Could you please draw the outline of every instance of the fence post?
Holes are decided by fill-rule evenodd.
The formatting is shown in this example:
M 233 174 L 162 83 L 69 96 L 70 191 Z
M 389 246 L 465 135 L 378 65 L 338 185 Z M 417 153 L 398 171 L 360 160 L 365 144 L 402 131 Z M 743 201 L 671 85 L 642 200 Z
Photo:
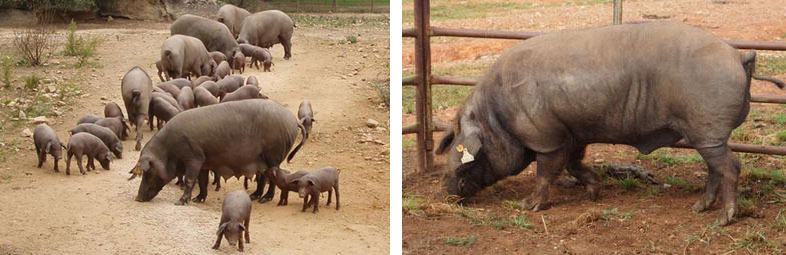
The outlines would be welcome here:
M 619 25 L 621 24 L 622 14 L 622 0 L 614 0 L 613 7 L 613 24 L 615 25 Z
M 431 130 L 432 113 L 430 76 L 431 72 L 430 47 L 430 20 L 429 8 L 430 4 L 429 0 L 415 0 L 414 12 L 417 35 L 415 42 L 415 51 L 417 80 L 418 84 L 416 92 L 417 134 L 417 165 L 419 173 L 420 172 L 433 170 L 433 136 Z

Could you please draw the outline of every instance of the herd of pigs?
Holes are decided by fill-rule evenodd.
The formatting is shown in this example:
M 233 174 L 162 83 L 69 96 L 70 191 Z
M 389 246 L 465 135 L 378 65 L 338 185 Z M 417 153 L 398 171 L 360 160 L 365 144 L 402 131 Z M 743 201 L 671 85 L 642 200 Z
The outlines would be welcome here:
M 311 207 L 317 214 L 320 193 L 328 192 L 327 207 L 331 204 L 332 194 L 335 190 L 336 210 L 340 208 L 339 197 L 338 168 L 325 167 L 312 171 L 297 171 L 292 173 L 279 167 L 286 157 L 288 163 L 307 140 L 314 120 L 310 102 L 305 99 L 300 105 L 297 117 L 281 105 L 261 93 L 255 76 L 243 76 L 246 57 L 252 58 L 249 66 L 263 64 L 264 71 L 270 71 L 272 58 L 268 48 L 280 42 L 285 48 L 284 60 L 291 58 L 291 40 L 294 24 L 289 16 L 279 10 L 268 10 L 252 14 L 241 8 L 228 4 L 219 8 L 217 21 L 187 14 L 180 17 L 170 26 L 171 36 L 164 41 L 161 50 L 161 59 L 156 64 L 161 82 L 154 86 L 150 76 L 140 67 L 133 67 L 122 77 L 121 92 L 127 114 L 126 119 L 120 106 L 113 102 L 106 104 L 103 117 L 89 114 L 78 120 L 77 126 L 69 130 L 70 137 L 67 144 L 60 142 L 54 130 L 46 124 L 40 124 L 35 128 L 33 137 L 40 169 L 49 153 L 54 157 L 54 171 L 59 173 L 58 162 L 62 157 L 62 148 L 67 149 L 66 174 L 70 175 L 71 158 L 75 156 L 81 174 L 86 174 L 82 161 L 83 156 L 87 157 L 86 170 L 95 170 L 94 160 L 98 161 L 104 169 L 109 170 L 112 157 L 122 158 L 123 146 L 122 141 L 129 137 L 130 125 L 135 127 L 136 151 L 141 151 L 130 180 L 138 176 L 142 178 L 135 201 L 148 201 L 155 197 L 165 185 L 175 178 L 184 192 L 177 205 L 187 204 L 190 200 L 193 188 L 197 182 L 201 191 L 192 201 L 203 202 L 207 195 L 209 171 L 214 173 L 216 190 L 220 189 L 220 178 L 245 177 L 245 189 L 249 179 L 256 179 L 257 189 L 249 196 L 244 189 L 228 193 L 222 203 L 222 215 L 213 249 L 218 249 L 223 235 L 233 247 L 237 242 L 239 251 L 243 250 L 242 233 L 245 232 L 245 242 L 249 242 L 249 224 L 252 198 L 264 203 L 273 199 L 276 185 L 281 191 L 278 206 L 287 205 L 288 192 L 297 191 L 303 200 L 302 212 Z M 148 121 L 149 128 L 153 131 L 155 118 L 157 133 L 142 147 L 144 120 Z M 300 133 L 301 137 L 299 144 L 291 149 Z M 269 190 L 262 195 L 266 182 Z

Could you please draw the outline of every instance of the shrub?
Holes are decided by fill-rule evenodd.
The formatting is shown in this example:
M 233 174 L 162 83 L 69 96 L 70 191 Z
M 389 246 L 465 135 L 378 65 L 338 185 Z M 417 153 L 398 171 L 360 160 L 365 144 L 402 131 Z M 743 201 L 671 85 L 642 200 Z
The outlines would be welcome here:
M 25 80 L 25 89 L 32 90 L 38 88 L 39 83 L 40 85 L 41 78 L 35 75 L 30 75 L 32 76 L 25 77 L 24 82 Z
M 385 82 L 383 83 L 375 83 L 374 86 L 377 91 L 378 95 L 385 105 L 385 106 L 389 107 L 390 105 L 390 84 L 389 82 Z
M 72 20 L 68 27 L 68 31 L 66 43 L 63 54 L 67 56 L 74 56 L 78 57 L 78 66 L 80 67 L 87 63 L 87 59 L 95 55 L 96 50 L 98 42 L 97 38 L 84 38 L 75 34 L 77 27 L 76 23 Z
M 2 67 L 2 80 L 5 88 L 9 88 L 11 86 L 11 82 L 14 63 L 13 58 L 12 60 L 10 56 L 4 56 L 1 61 L 0 59 L 0 64 Z
M 38 23 L 30 26 L 21 31 L 14 32 L 13 44 L 28 65 L 34 66 L 41 65 L 44 57 L 50 55 L 53 48 L 55 32 L 51 25 L 52 13 L 48 11 L 44 11 L 40 13 Z

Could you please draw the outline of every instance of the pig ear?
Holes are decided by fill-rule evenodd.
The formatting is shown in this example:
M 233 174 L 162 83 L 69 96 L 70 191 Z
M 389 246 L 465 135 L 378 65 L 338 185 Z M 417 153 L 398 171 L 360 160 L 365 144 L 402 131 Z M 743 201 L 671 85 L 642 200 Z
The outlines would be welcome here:
M 454 149 L 461 155 L 460 160 L 462 164 L 466 164 L 474 161 L 474 160 L 482 146 L 481 130 L 476 121 L 472 120 L 471 115 L 470 118 L 463 118 L 460 122 L 460 132 L 458 135 L 454 134 L 455 144 Z
M 45 153 L 50 153 L 50 150 L 52 146 L 52 142 L 51 141 L 47 143 L 45 149 Z
M 66 145 L 61 142 L 59 142 L 60 146 L 65 149 L 67 148 Z
M 308 182 L 308 186 L 314 186 L 314 182 L 311 180 L 306 181 Z
M 220 225 L 216 234 L 217 235 L 222 235 L 226 229 L 229 223 L 230 222 L 226 222 L 221 224 Z
M 241 231 L 245 231 L 246 229 L 246 228 L 242 223 L 240 224 L 239 225 L 240 230 L 241 228 Z

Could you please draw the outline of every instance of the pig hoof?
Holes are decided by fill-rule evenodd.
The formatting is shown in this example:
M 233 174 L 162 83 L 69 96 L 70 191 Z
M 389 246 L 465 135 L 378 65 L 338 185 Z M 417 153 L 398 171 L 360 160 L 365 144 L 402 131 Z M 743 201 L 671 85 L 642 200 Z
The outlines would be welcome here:
M 205 201 L 205 197 L 203 196 L 198 196 L 193 199 L 192 200 L 193 202 L 202 203 Z
M 718 218 L 715 223 L 721 226 L 726 226 L 732 223 L 733 218 L 735 213 L 735 209 L 731 208 L 733 209 L 728 209 L 722 210 Z
M 261 203 L 265 203 L 273 200 L 271 199 L 273 198 L 267 197 L 262 197 L 260 198 L 259 198 L 258 202 Z
M 545 209 L 545 207 L 539 200 L 535 199 L 527 199 L 521 202 L 524 209 L 530 210 L 534 212 L 541 211 L 539 210 Z
M 189 203 L 187 201 L 189 200 L 184 200 L 182 199 L 178 201 L 174 204 L 177 205 L 185 205 Z
M 699 213 L 707 210 L 708 208 L 709 210 L 709 205 L 703 200 L 705 199 L 700 199 L 692 206 L 692 210 L 696 213 Z
M 218 245 L 214 245 L 213 247 L 212 245 L 212 249 L 217 249 L 220 247 Z

